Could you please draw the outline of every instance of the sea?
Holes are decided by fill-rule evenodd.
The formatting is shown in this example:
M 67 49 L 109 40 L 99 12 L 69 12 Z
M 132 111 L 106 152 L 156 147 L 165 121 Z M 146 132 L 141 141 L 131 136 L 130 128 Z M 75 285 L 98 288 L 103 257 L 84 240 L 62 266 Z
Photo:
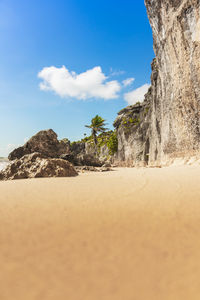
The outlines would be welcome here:
M 3 161 L 5 160 L 0 160 L 0 171 L 4 169 L 9 163 L 7 160 Z

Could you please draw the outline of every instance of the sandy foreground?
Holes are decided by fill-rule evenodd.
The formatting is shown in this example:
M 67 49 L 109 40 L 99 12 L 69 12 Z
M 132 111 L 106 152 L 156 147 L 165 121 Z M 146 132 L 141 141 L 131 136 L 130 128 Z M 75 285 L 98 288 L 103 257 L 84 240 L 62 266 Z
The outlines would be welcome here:
M 0 182 L 0 300 L 7 300 L 65 300 L 164 300 L 200 300 L 200 166 L 184 166 L 159 169 L 117 169 L 113 172 L 103 173 L 85 173 L 75 178 L 60 178 L 23 180 L 4 182 Z

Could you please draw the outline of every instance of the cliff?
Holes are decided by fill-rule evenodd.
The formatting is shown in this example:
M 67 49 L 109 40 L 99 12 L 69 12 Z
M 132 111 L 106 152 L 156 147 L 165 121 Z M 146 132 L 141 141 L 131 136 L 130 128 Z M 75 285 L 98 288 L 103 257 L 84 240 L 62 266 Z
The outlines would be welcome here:
M 120 165 L 124 164 L 130 166 L 140 165 L 143 164 L 147 164 L 149 157 L 148 158 L 149 150 L 149 142 L 148 138 L 149 122 L 149 109 L 150 105 L 147 97 L 143 103 L 130 106 L 120 111 L 117 118 L 114 123 L 114 127 L 116 128 L 118 139 L 118 143 L 117 160 Z
M 153 33 L 154 49 L 156 57 L 152 64 L 151 88 L 145 97 L 144 103 L 139 107 L 130 107 L 119 116 L 115 123 L 117 129 L 119 142 L 118 159 L 133 165 L 138 163 L 142 164 L 157 165 L 169 163 L 176 157 L 180 157 L 191 156 L 199 152 L 200 148 L 200 49 L 200 0 L 146 0 L 145 2 L 149 18 Z M 140 122 L 131 126 L 128 132 L 123 123 L 129 118 L 129 114 L 138 115 Z
M 76 159 L 72 161 L 75 165 L 101 166 L 105 164 L 109 164 L 113 163 L 116 157 L 117 147 L 117 137 L 115 132 L 111 131 L 107 131 L 102 133 L 97 136 L 97 149 L 95 148 L 93 138 L 92 136 L 86 137 L 80 141 L 74 142 L 71 143 L 70 147 L 70 151 L 74 158 Z

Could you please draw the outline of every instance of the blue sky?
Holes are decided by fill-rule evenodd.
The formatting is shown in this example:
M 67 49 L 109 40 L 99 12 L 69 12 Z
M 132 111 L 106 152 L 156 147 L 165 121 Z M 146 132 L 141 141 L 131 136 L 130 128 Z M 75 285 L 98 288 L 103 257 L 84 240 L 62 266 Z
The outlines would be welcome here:
M 108 121 L 110 129 L 119 110 L 141 98 L 149 84 L 151 71 L 150 64 L 154 56 L 152 45 L 152 34 L 143 0 L 103 0 L 99 1 L 91 0 L 0 0 L 0 127 L 0 156 L 5 156 L 15 147 L 21 144 L 40 130 L 51 128 L 57 133 L 59 138 L 67 137 L 71 140 L 81 139 L 85 133 L 90 134 L 84 125 L 90 123 L 91 118 L 98 114 Z

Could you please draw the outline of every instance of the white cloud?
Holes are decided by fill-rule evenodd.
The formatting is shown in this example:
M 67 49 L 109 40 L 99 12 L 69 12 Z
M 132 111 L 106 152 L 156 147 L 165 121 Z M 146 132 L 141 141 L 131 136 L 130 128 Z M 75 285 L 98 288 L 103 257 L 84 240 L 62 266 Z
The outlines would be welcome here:
M 74 71 L 70 72 L 65 66 L 59 68 L 53 67 L 45 67 L 38 73 L 38 77 L 44 81 L 40 85 L 41 90 L 49 91 L 53 91 L 57 94 L 62 97 L 69 98 L 75 98 L 81 100 L 86 100 L 92 98 L 99 98 L 107 100 L 114 99 L 118 97 L 118 93 L 121 89 L 119 82 L 115 80 L 111 81 L 107 81 L 107 78 L 103 72 L 100 66 L 95 67 L 77 75 Z
M 113 68 L 110 68 L 110 72 L 111 72 L 110 76 L 119 76 L 125 74 L 126 72 L 122 70 L 113 70 Z
M 138 101 L 141 102 L 144 100 L 144 96 L 147 92 L 150 86 L 149 84 L 144 84 L 144 85 L 130 92 L 124 94 L 124 98 L 126 102 L 130 105 L 132 105 L 138 102 Z
M 135 78 L 128 78 L 122 81 L 122 82 L 125 87 L 128 86 L 129 86 L 134 82 Z

